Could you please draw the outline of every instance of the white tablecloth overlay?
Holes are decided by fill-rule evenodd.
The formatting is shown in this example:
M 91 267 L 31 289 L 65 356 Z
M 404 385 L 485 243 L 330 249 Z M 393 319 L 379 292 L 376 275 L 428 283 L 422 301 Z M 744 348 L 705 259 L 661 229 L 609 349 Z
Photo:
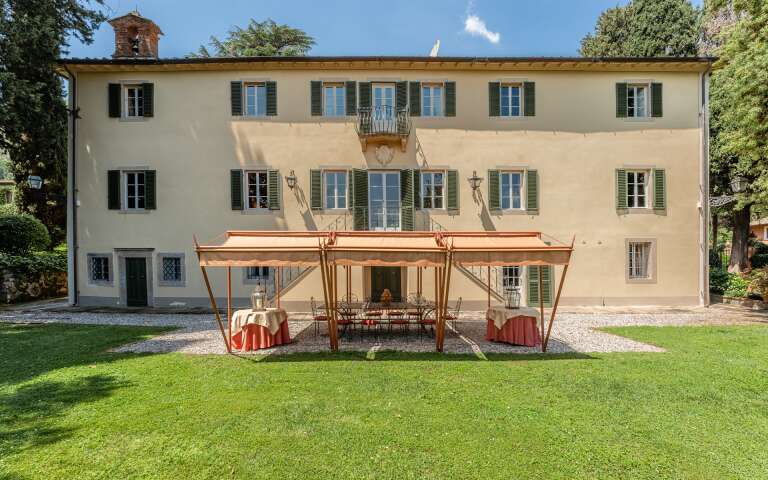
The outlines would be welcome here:
M 287 320 L 287 312 L 283 309 L 269 308 L 263 311 L 255 311 L 251 309 L 236 310 L 231 318 L 233 332 L 238 332 L 245 328 L 247 325 L 252 324 L 260 325 L 267 328 L 272 335 L 276 334 L 280 329 L 282 323 Z
M 521 316 L 526 316 L 538 319 L 539 317 L 539 310 L 532 308 L 522 307 L 515 309 L 508 309 L 501 306 L 495 306 L 497 307 L 492 307 L 487 310 L 486 316 L 493 321 L 496 328 L 499 329 L 503 328 L 507 321 L 510 319 Z

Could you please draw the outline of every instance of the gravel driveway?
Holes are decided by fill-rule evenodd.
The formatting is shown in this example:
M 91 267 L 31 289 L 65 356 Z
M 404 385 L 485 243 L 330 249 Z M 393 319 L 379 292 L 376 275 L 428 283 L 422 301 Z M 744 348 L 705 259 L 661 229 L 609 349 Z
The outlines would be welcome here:
M 647 325 L 656 326 L 766 321 L 766 314 L 725 307 L 683 309 L 657 309 L 573 308 L 559 313 L 554 323 L 548 353 L 633 352 L 664 352 L 661 348 L 597 330 L 602 327 Z M 102 313 L 41 309 L 32 311 L 14 310 L 0 310 L 0 321 L 20 323 L 53 323 L 157 326 L 176 326 L 178 330 L 163 334 L 146 341 L 125 345 L 115 350 L 121 352 L 149 352 L 158 353 L 177 352 L 193 354 L 226 354 L 225 345 L 211 314 L 137 313 Z M 484 339 L 485 329 L 484 312 L 464 312 L 454 328 L 448 327 L 444 348 L 445 353 L 473 353 L 481 357 L 488 353 L 538 353 L 539 349 L 489 342 Z M 382 335 L 378 343 L 373 335 L 342 337 L 340 350 L 372 352 L 387 350 L 418 352 L 434 352 L 434 339 L 430 336 L 417 334 L 415 328 L 408 334 L 397 332 Z M 279 354 L 328 350 L 327 330 L 322 326 L 318 335 L 307 313 L 290 313 L 289 327 L 294 343 L 271 349 L 259 350 L 259 354 Z

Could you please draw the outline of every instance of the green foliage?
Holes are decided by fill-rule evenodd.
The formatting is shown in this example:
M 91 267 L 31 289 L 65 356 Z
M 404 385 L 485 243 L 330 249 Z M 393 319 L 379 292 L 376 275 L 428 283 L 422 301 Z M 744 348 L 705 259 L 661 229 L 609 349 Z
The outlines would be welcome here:
M 15 215 L 8 215 L 0 217 L 0 252 L 15 255 L 22 255 L 34 251 L 45 250 L 50 244 L 50 238 L 46 227 L 37 219 L 31 215 L 27 214 L 19 214 Z
M 750 260 L 752 268 L 763 268 L 768 266 L 768 254 L 764 253 L 755 253 Z
M 15 204 L 11 203 L 7 203 L 5 204 L 0 204 L 0 217 L 3 216 L 19 214 L 18 209 Z
M 209 41 L 214 50 L 214 56 L 219 57 L 277 56 L 305 56 L 315 43 L 314 39 L 301 30 L 285 25 L 280 25 L 270 19 L 260 23 L 251 18 L 246 28 L 236 27 L 229 31 L 227 39 L 221 41 L 213 35 Z M 210 51 L 205 46 L 201 46 L 197 53 L 192 53 L 188 57 L 211 57 Z
M 768 268 L 767 270 L 764 265 L 760 268 L 756 268 L 751 271 L 748 278 L 749 280 L 749 286 L 748 291 L 750 295 L 764 299 L 768 296 Z
M 93 31 L 105 17 L 90 6 L 103 4 L 102 0 L 48 0 L 42 1 L 0 0 L 0 113 L 0 148 L 10 156 L 11 171 L 17 184 L 18 201 L 23 210 L 33 213 L 52 229 L 55 225 L 64 228 L 66 215 L 64 200 L 55 200 L 45 194 L 61 195 L 65 191 L 67 123 L 67 108 L 63 98 L 62 81 L 57 72 L 57 61 L 65 51 L 70 35 L 86 43 L 91 43 Z M 40 175 L 44 180 L 43 195 L 34 195 L 25 184 L 28 175 Z
M 718 268 L 710 268 L 709 277 L 709 284 L 710 292 L 721 295 L 724 294 L 727 287 L 730 274 L 728 273 L 726 269 L 720 267 Z
M 607 10 L 599 16 L 594 34 L 589 34 L 582 39 L 580 51 L 580 55 L 593 57 L 606 56 L 637 56 L 646 57 L 669 56 L 693 56 L 697 54 L 697 42 L 700 36 L 699 31 L 701 12 L 692 5 L 689 0 L 633 0 L 625 6 L 618 6 Z
M 51 252 L 37 252 L 27 255 L 11 255 L 0 253 L 0 271 L 5 270 L 21 273 L 63 272 L 67 272 L 67 256 L 66 252 L 56 251 Z
M 747 297 L 749 285 L 749 281 L 737 273 L 728 273 L 728 277 L 724 293 L 725 296 L 734 297 Z

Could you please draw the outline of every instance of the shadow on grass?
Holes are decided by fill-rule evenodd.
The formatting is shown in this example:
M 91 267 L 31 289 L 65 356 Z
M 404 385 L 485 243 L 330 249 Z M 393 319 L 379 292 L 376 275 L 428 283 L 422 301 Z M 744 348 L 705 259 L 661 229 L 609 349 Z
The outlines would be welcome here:
M 306 352 L 266 355 L 262 356 L 250 354 L 231 354 L 239 359 L 254 363 L 279 363 L 333 361 L 374 361 L 379 362 L 384 361 L 405 362 L 409 361 L 422 362 L 487 362 L 553 361 L 572 360 L 594 360 L 598 358 L 583 353 L 571 352 L 553 354 L 531 353 L 487 353 L 483 359 L 474 354 L 465 354 L 426 352 L 407 352 L 388 350 L 381 350 L 376 352 L 372 359 L 368 352 L 356 351 L 328 352 Z
M 53 426 L 58 416 L 78 404 L 96 401 L 109 396 L 114 390 L 127 386 L 127 384 L 116 381 L 114 377 L 107 375 L 95 375 L 64 381 L 41 381 L 21 386 L 11 393 L 0 395 L 0 459 L 26 449 L 39 447 L 55 443 L 72 435 L 75 429 Z

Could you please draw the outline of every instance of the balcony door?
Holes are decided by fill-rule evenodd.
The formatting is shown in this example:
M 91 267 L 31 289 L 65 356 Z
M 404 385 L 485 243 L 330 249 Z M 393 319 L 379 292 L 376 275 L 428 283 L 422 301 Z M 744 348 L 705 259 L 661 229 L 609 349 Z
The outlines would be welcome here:
M 374 84 L 372 88 L 373 90 L 373 122 L 391 120 L 394 116 L 395 102 L 395 85 L 387 83 L 388 84 Z
M 400 187 L 400 171 L 375 171 L 369 173 L 368 186 L 369 184 L 369 229 L 380 231 L 397 231 L 401 230 Z

